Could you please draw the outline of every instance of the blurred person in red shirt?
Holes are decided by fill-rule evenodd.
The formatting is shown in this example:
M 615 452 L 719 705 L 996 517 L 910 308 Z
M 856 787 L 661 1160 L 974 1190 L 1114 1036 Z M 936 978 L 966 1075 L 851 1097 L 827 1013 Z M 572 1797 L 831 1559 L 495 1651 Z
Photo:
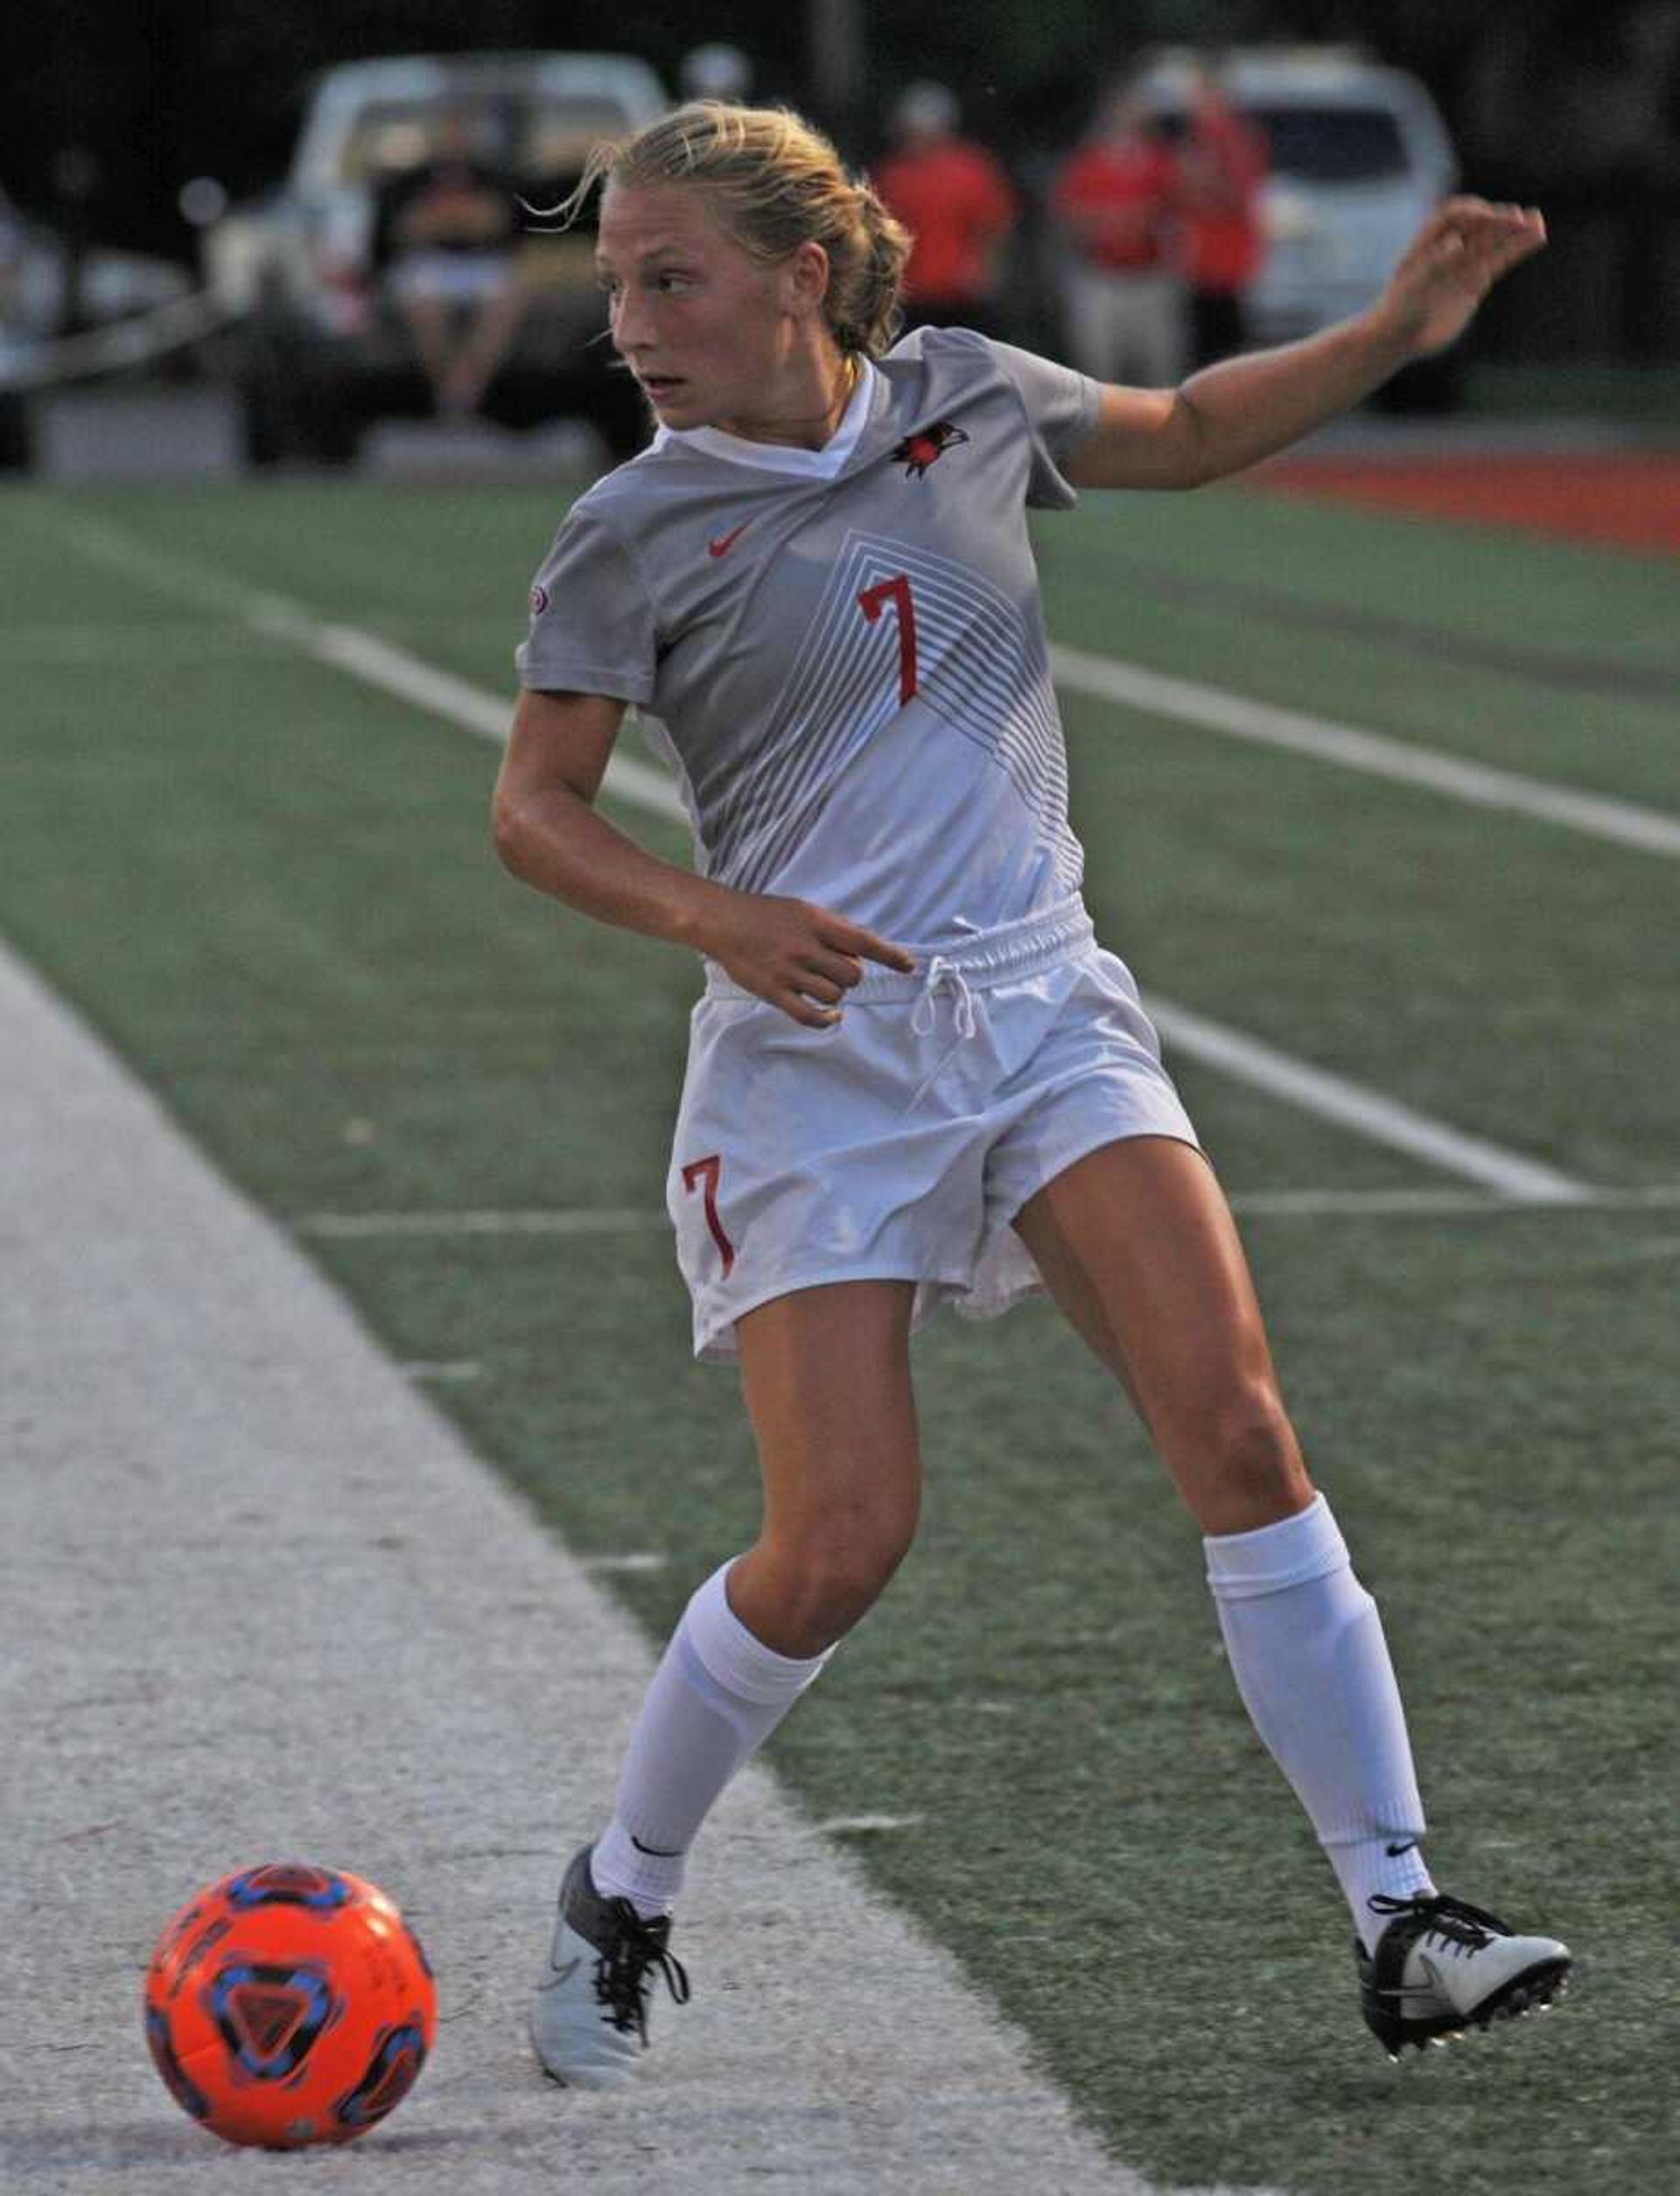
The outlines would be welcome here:
M 988 150 L 958 135 L 959 109 L 956 96 L 942 85 L 923 82 L 908 86 L 893 109 L 891 128 L 897 149 L 877 170 L 872 183 L 889 209 L 910 229 L 914 241 L 902 290 L 906 325 L 959 325 L 995 335 L 1002 254 L 1017 220 L 1018 198 L 1002 165 Z
M 1178 163 L 1162 139 L 1147 127 L 1145 111 L 1135 95 L 1123 91 L 1109 101 L 1095 134 L 1069 155 L 1056 174 L 1051 193 L 1051 212 L 1063 244 L 1062 301 L 1070 358 L 1081 370 L 1102 381 L 1135 380 L 1158 388 L 1176 385 L 1183 369 L 1185 342 L 1183 284 L 1172 260 L 1173 224 L 1178 205 Z
M 1261 129 L 1231 106 L 1211 64 L 1198 63 L 1191 82 L 1189 122 L 1180 154 L 1180 257 L 1188 292 L 1192 367 L 1198 367 L 1242 349 L 1244 340 L 1243 296 L 1263 264 L 1265 245 L 1260 200 L 1270 167 L 1268 147 Z

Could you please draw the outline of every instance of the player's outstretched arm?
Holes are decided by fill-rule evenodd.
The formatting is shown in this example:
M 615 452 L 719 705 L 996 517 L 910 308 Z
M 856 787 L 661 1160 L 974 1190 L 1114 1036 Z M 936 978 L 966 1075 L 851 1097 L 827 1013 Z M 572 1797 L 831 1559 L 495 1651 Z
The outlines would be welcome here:
M 864 959 L 906 972 L 915 964 L 906 950 L 831 911 L 793 899 L 743 892 L 709 880 L 648 854 L 593 809 L 626 705 L 611 696 L 528 690 L 520 698 L 494 798 L 494 832 L 499 858 L 520 879 L 598 920 L 691 948 L 714 959 L 744 988 L 807 1026 L 828 1026 L 839 1019 L 838 1004 L 860 977 Z
M 1067 476 L 1079 487 L 1186 488 L 1230 475 L 1280 450 L 1359 403 L 1405 365 L 1446 347 L 1461 334 L 1493 283 L 1545 243 L 1544 221 L 1537 211 L 1463 197 L 1445 200 L 1426 221 L 1376 302 L 1361 314 L 1295 344 L 1224 360 L 1193 376 L 1176 391 L 1104 387 L 1096 427 L 1067 461 Z

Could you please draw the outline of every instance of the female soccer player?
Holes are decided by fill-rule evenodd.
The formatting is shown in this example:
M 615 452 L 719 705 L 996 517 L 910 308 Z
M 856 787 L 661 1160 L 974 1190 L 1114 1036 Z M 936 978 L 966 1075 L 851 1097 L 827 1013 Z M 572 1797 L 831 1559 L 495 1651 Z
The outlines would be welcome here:
M 1544 241 L 1538 213 L 1461 197 L 1439 207 L 1368 311 L 1292 346 L 1220 362 L 1172 391 L 1114 387 L 961 329 L 892 339 L 906 234 L 817 133 L 787 113 L 698 101 L 596 156 L 578 197 L 605 178 L 598 251 L 616 348 L 653 407 L 655 440 L 576 503 L 538 576 L 494 822 L 500 857 L 518 877 L 596 919 L 694 947 L 705 963 L 667 1192 L 703 1359 L 738 1359 L 765 1488 L 759 1539 L 696 1591 L 658 1668 L 630 1740 L 610 1822 L 570 1864 L 532 2023 L 542 2065 L 562 2082 L 611 2086 L 635 2066 L 656 1976 L 683 2002 L 689 1983 L 668 1940 L 690 1848 L 710 1808 L 882 1591 L 913 1538 L 920 1479 L 907 1339 L 939 1302 L 987 1317 L 1042 1286 L 1129 1393 L 1205 1535 L 1208 1577 L 1233 1670 L 1256 1728 L 1308 1812 L 1353 1910 L 1364 2018 L 1390 2053 L 1550 1999 L 1568 1972 L 1567 1949 L 1436 1892 L 1421 1855 L 1424 1817 L 1382 1628 L 1285 1416 L 1242 1249 L 1124 965 L 1094 942 L 1067 812 L 1065 766 L 1026 510 L 1072 507 L 1077 488 L 1182 489 L 1234 473 L 1356 403 L 1404 363 L 1455 339 L 1493 282 Z M 694 823 L 698 875 L 646 854 L 593 808 L 626 704 L 648 708 Z

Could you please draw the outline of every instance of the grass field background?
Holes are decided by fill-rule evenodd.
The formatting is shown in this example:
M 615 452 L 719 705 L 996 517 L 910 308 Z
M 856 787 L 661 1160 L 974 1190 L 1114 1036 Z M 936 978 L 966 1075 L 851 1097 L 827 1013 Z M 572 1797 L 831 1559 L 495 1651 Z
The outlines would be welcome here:
M 1222 1661 L 1194 1533 L 1115 1395 L 1042 1305 L 983 1332 L 938 1324 L 916 1346 L 930 1488 L 924 1535 L 895 1588 L 774 1743 L 772 1759 L 815 1814 L 906 1817 L 858 1847 L 875 1879 L 938 1934 L 1016 2020 L 1117 2155 L 1163 2184 L 1264 2180 L 1312 2196 L 1458 2189 L 1668 2191 L 1676 2184 L 1674 1780 L 1680 1203 L 1252 1215 L 1243 1224 L 1295 1416 L 1384 1613 L 1409 1702 L 1441 1881 L 1576 1947 L 1576 1991 L 1550 2018 L 1393 2070 L 1359 2025 L 1344 1913 L 1308 1829 L 1250 1734 Z M 383 1339 L 580 1554 L 662 1557 L 617 1587 L 657 1640 L 698 1577 L 752 1530 L 754 1467 L 732 1376 L 690 1361 L 687 1304 L 658 1225 L 576 1235 L 320 1234 L 312 1216 L 658 1211 L 695 968 L 682 954 L 582 923 L 502 877 L 486 833 L 494 747 L 251 632 L 209 589 L 195 602 L 165 555 L 375 633 L 478 685 L 508 690 L 526 586 L 566 500 L 556 493 L 305 484 L 4 499 L 0 929 L 119 1047 L 234 1179 L 292 1225 Z M 1100 931 L 1153 990 L 1592 1184 L 1628 1192 L 1680 1186 L 1675 862 L 1068 696 L 1075 807 Z M 1039 530 L 1055 639 L 1567 785 L 1680 813 L 1680 579 L 1673 564 L 1230 492 L 1186 499 L 1099 499 Z M 1232 1192 L 1438 1185 L 1429 1168 L 1184 1061 L 1184 1093 Z M 90 520 L 138 545 L 127 572 L 77 545 Z M 680 859 L 674 826 L 616 808 L 642 843 Z M 820 2021 L 822 1976 L 791 1981 Z

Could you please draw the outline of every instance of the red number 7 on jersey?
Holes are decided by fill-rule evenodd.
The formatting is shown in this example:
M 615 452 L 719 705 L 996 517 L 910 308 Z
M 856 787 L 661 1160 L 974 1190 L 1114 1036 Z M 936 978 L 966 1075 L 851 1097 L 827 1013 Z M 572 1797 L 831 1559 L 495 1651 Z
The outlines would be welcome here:
M 906 703 L 917 691 L 917 640 L 915 619 L 909 578 L 900 574 L 863 591 L 858 598 L 866 620 L 872 624 L 878 620 L 888 600 L 892 602 L 898 614 L 900 706 Z
M 691 1195 L 697 1184 L 704 1185 L 704 1208 L 708 1227 L 722 1256 L 724 1277 L 728 1277 L 735 1259 L 735 1249 L 720 1221 L 716 1199 L 721 1172 L 721 1154 L 713 1154 L 682 1165 L 682 1175 L 685 1191 Z

